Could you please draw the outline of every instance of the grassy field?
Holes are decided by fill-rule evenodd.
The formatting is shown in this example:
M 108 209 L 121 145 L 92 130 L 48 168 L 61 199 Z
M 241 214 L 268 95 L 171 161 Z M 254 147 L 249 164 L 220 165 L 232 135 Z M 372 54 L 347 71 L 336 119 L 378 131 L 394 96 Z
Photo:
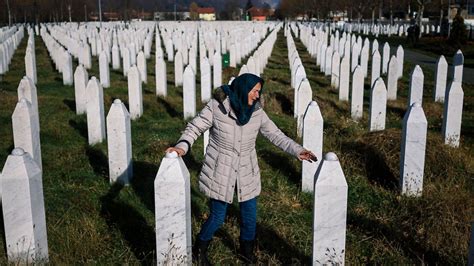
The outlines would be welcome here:
M 338 101 L 337 92 L 330 88 L 330 80 L 319 72 L 301 43 L 295 40 L 313 90 L 313 98 L 319 103 L 324 119 L 324 152 L 333 151 L 339 156 L 349 187 L 346 253 L 346 262 L 353 264 L 369 263 L 374 264 L 466 264 L 471 222 L 474 218 L 474 87 L 465 86 L 464 108 L 461 147 L 456 150 L 443 145 L 440 132 L 443 106 L 432 101 L 433 73 L 425 71 L 424 109 L 429 123 L 423 196 L 419 198 L 400 197 L 399 180 L 399 168 L 401 124 L 407 103 L 408 78 L 413 65 L 405 63 L 404 78 L 399 81 L 399 99 L 388 103 L 387 130 L 369 134 L 367 114 L 368 110 L 369 88 L 366 83 L 364 118 L 357 123 L 350 120 L 350 103 Z M 166 148 L 175 142 L 186 123 L 182 118 L 182 88 L 174 88 L 173 64 L 168 64 L 168 98 L 155 97 L 154 53 L 148 63 L 148 84 L 144 85 L 144 115 L 132 123 L 132 145 L 134 164 L 134 178 L 132 184 L 126 187 L 110 186 L 108 179 L 107 146 L 105 142 L 91 147 L 87 144 L 86 116 L 75 115 L 74 87 L 62 85 L 62 78 L 55 68 L 41 39 L 36 36 L 36 58 L 38 70 L 38 88 L 43 164 L 43 180 L 50 259 L 53 264 L 151 264 L 155 262 L 154 202 L 153 181 Z M 312 196 L 301 192 L 301 163 L 278 149 L 260 136 L 257 141 L 257 150 L 262 178 L 262 193 L 258 199 L 257 252 L 261 264 L 310 264 L 312 247 Z M 262 76 L 265 80 L 265 111 L 286 134 L 296 139 L 296 122 L 293 118 L 293 90 L 290 86 L 286 41 L 281 30 L 266 69 Z M 25 37 L 15 54 L 9 72 L 0 83 L 0 162 L 4 162 L 13 147 L 11 116 L 17 101 L 16 88 L 24 73 Z M 234 201 L 223 228 L 219 230 L 210 248 L 210 259 L 217 264 L 240 264 L 237 254 L 239 233 L 238 204 Z M 197 189 L 197 178 L 203 158 L 203 141 L 200 137 L 184 160 L 191 173 L 193 238 L 196 234 L 208 214 L 207 200 Z M 120 72 L 111 70 L 111 88 L 104 89 L 106 114 L 116 97 L 127 103 L 127 81 Z M 237 74 L 239 69 L 225 68 L 223 76 L 224 82 Z M 96 58 L 88 75 L 98 77 L 98 64 Z M 0 263 L 6 263 L 5 249 L 0 249 Z M 197 100 L 200 99 L 200 80 L 197 74 Z M 4 246 L 4 232 L 0 231 L 0 242 Z M 204 106 L 198 101 L 198 109 Z

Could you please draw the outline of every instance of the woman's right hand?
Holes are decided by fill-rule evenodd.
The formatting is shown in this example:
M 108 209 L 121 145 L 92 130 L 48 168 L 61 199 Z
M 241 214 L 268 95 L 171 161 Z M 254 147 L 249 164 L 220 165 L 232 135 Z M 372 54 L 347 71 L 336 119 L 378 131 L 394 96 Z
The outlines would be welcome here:
M 182 157 L 185 153 L 185 151 L 183 149 L 174 147 L 170 147 L 165 150 L 166 153 L 170 153 L 174 151 L 175 152 L 177 153 L 179 157 Z

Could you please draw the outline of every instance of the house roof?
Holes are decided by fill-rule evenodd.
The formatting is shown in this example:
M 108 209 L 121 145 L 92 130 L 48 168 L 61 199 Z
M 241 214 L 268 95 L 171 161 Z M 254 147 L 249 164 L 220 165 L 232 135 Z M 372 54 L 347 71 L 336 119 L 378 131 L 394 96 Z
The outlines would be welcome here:
M 212 7 L 201 7 L 203 8 L 199 8 L 197 9 L 197 13 L 202 14 L 213 14 L 215 13 L 215 9 Z

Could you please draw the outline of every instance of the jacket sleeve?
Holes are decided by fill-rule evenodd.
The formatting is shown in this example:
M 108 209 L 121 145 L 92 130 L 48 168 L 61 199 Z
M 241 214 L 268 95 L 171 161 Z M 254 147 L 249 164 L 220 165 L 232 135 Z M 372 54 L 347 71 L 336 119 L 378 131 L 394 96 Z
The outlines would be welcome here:
M 275 124 L 268 116 L 265 111 L 262 110 L 263 114 L 262 117 L 262 121 L 260 129 L 260 133 L 275 145 L 284 151 L 296 157 L 305 149 L 293 140 L 284 134 Z
M 188 123 L 184 131 L 175 146 L 176 148 L 180 148 L 184 150 L 186 154 L 192 146 L 194 142 L 201 134 L 207 130 L 212 126 L 213 116 L 213 103 L 214 99 L 209 101 L 199 114 Z

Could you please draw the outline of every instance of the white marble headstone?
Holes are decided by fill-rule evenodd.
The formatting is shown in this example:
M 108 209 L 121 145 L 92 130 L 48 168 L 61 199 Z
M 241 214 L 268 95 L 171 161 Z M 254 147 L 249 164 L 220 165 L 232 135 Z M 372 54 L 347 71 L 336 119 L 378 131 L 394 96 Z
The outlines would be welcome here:
M 457 147 L 459 146 L 461 130 L 462 116 L 464 94 L 461 83 L 454 80 L 450 85 L 450 87 L 446 94 L 442 127 L 442 135 L 445 143 L 453 147 Z
M 18 95 L 18 99 L 19 101 L 23 98 L 27 99 L 30 102 L 33 114 L 34 121 L 33 121 L 36 126 L 36 127 L 40 132 L 39 115 L 39 110 L 37 96 L 37 89 L 35 85 L 31 79 L 25 76 L 24 76 L 20 82 L 18 88 L 17 87 Z
M 414 103 L 406 113 L 403 122 L 401 146 L 400 165 L 400 178 L 402 193 L 409 196 L 421 196 L 423 187 L 423 180 L 425 159 L 425 155 L 427 132 L 427 121 L 420 103 Z
M 87 71 L 82 65 L 78 65 L 74 74 L 75 97 L 76 113 L 76 114 L 80 115 L 81 114 L 85 114 L 87 110 L 87 100 L 86 89 L 89 79 Z
M 89 145 L 93 145 L 101 142 L 105 139 L 106 135 L 105 126 L 104 103 L 103 89 L 98 80 L 93 76 L 89 81 L 86 89 L 87 101 L 87 117 L 88 139 Z
M 193 118 L 196 114 L 196 87 L 195 76 L 193 72 L 193 70 L 191 66 L 187 66 L 184 72 L 183 91 L 183 109 L 184 119 Z
M 167 77 L 166 73 L 167 71 L 166 64 L 163 57 L 158 57 L 157 59 L 156 57 L 155 70 L 156 95 L 158 96 L 162 96 L 166 97 L 167 95 Z
M 155 200 L 156 244 L 157 264 L 163 264 L 178 265 L 191 264 L 192 259 L 191 224 L 191 208 L 190 185 L 190 174 L 183 161 L 175 152 L 167 154 L 162 160 L 157 174 L 155 178 L 154 185 Z
M 140 80 L 145 84 L 147 84 L 147 68 L 145 55 L 142 50 L 138 53 L 137 60 L 137 65 L 140 75 Z
M 341 61 L 340 66 L 340 70 L 339 91 L 339 100 L 348 100 L 349 94 L 350 73 L 350 67 L 349 56 L 344 56 Z
M 9 263 L 21 265 L 35 263 L 40 264 L 48 262 L 48 249 L 42 178 L 42 171 L 28 153 L 24 152 L 21 148 L 15 148 L 8 157 L 3 169 L 1 182 L 2 192 L 2 204 L 7 254 Z
M 372 56 L 371 79 L 371 85 L 372 87 L 375 82 L 380 76 L 380 71 L 381 59 L 378 50 L 375 50 Z
M 304 148 L 313 152 L 317 156 L 318 161 L 314 162 L 302 161 L 302 192 L 309 192 L 313 193 L 314 186 L 314 182 L 315 174 L 322 159 L 323 141 L 323 135 L 324 121 L 319 107 L 315 101 L 312 101 L 308 106 L 304 115 L 303 124 L 303 131 L 302 138 Z
M 418 65 L 417 64 L 411 75 L 411 78 L 409 92 L 409 103 L 408 101 L 409 106 L 416 102 L 422 104 L 423 98 L 423 93 L 424 75 L 422 70 L 420 66 Z
M 360 67 L 356 67 L 356 68 L 353 75 L 352 90 L 351 99 L 351 115 L 352 119 L 357 121 L 358 120 L 362 118 L 363 114 L 363 108 L 364 90 L 364 86 L 362 69 Z
M 324 155 L 324 159 L 320 164 L 315 176 L 313 208 L 313 244 L 312 261 L 313 265 L 324 265 L 328 264 L 337 265 L 344 265 L 346 249 L 345 248 L 348 189 L 347 182 L 336 154 L 330 152 Z
M 211 68 L 208 60 L 205 56 L 201 62 L 200 68 L 200 72 L 201 78 L 200 77 L 201 87 L 201 100 L 202 102 L 206 102 L 210 100 L 211 98 Z
M 71 55 L 67 52 L 64 52 L 63 64 L 62 68 L 63 80 L 63 84 L 66 85 L 73 85 L 73 76 L 72 63 L 72 59 Z
M 369 113 L 369 130 L 374 131 L 385 130 L 386 111 L 387 95 L 387 91 L 384 82 L 382 78 L 378 78 L 375 82 L 373 86 L 371 91 Z
M 142 116 L 143 112 L 143 96 L 141 78 L 138 68 L 134 65 L 129 69 L 128 74 L 128 88 L 129 104 L 130 116 L 132 120 L 134 120 Z
M 398 62 L 398 58 L 394 55 L 393 54 L 390 60 L 389 65 L 387 84 L 387 99 L 390 100 L 395 100 L 397 99 L 398 79 L 398 66 L 399 66 Z
M 107 116 L 107 134 L 108 138 L 107 141 L 108 149 L 109 171 L 110 182 L 113 183 L 117 182 L 124 185 L 129 184 L 133 176 L 132 153 L 131 132 L 130 115 L 125 106 L 119 99 L 115 99 L 111 107 Z
M 222 58 L 220 52 L 221 51 L 216 51 L 216 52 L 213 57 L 213 88 L 216 88 L 221 86 L 222 84 Z
M 103 88 L 109 88 L 110 86 L 110 77 L 109 64 L 105 50 L 103 50 L 100 54 L 99 58 L 99 62 L 100 80 L 101 84 Z
M 298 93 L 296 109 L 297 115 L 297 133 L 298 137 L 302 137 L 303 123 L 303 117 L 308 105 L 312 100 L 312 91 L 311 86 L 309 80 L 305 78 L 305 79 L 302 80 L 296 93 Z
M 183 59 L 182 55 L 180 51 L 178 51 L 175 56 L 174 59 L 174 63 L 175 81 L 175 86 L 177 87 L 182 85 L 183 83 L 183 72 L 184 68 L 183 63 Z
M 38 126 L 36 122 L 37 116 L 30 102 L 26 98 L 22 98 L 17 104 L 14 111 L 12 115 L 12 120 L 13 134 L 14 144 L 15 148 L 22 148 L 25 152 L 29 153 L 32 158 L 36 163 L 40 170 L 42 169 L 41 146 L 40 141 L 40 134 Z
M 446 60 L 444 56 L 442 55 L 438 58 L 437 62 L 437 66 L 435 72 L 435 81 L 434 100 L 437 102 L 444 102 L 445 95 L 446 91 L 447 81 L 448 65 Z

